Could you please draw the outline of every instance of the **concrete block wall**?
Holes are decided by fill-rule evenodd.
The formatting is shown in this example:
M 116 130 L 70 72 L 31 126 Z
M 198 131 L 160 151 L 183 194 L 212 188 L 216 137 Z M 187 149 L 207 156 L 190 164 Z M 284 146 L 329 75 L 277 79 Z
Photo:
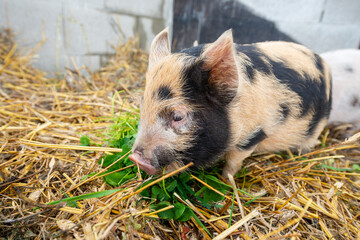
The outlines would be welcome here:
M 309 47 L 319 53 L 337 49 L 350 48 L 360 48 L 360 0 L 269 0 L 237 0 L 251 9 L 255 13 L 269 20 L 273 21 L 280 30 L 299 42 Z
M 153 37 L 166 26 L 171 26 L 172 18 L 172 0 L 56 0 L 0 0 L 0 28 L 11 27 L 15 32 L 20 48 L 31 49 L 42 40 L 42 35 L 46 36 L 46 41 L 37 52 L 38 56 L 34 64 L 38 68 L 57 73 L 63 73 L 65 67 L 73 68 L 72 57 L 78 66 L 86 65 L 92 70 L 98 69 L 105 58 L 114 51 L 112 47 L 121 40 L 125 40 L 138 34 L 140 41 L 140 46 L 144 49 L 148 49 Z
M 0 29 L 10 27 L 15 31 L 20 47 L 30 49 L 37 45 L 42 39 L 42 33 L 46 36 L 46 40 L 37 53 L 39 57 L 35 62 L 35 66 L 41 69 L 54 72 L 63 73 L 65 67 L 73 68 L 72 58 L 78 66 L 85 65 L 92 70 L 97 70 L 113 50 L 111 46 L 117 44 L 120 39 L 124 40 L 137 34 L 140 38 L 140 47 L 148 49 L 153 37 L 166 26 L 170 26 L 170 35 L 174 21 L 174 33 L 173 46 L 180 48 L 191 46 L 195 39 L 206 42 L 212 41 L 225 30 L 230 27 L 234 27 L 234 35 L 245 43 L 250 42 L 269 40 L 283 40 L 294 41 L 304 44 L 319 53 L 342 48 L 359 48 L 360 38 L 360 0 L 0 0 Z

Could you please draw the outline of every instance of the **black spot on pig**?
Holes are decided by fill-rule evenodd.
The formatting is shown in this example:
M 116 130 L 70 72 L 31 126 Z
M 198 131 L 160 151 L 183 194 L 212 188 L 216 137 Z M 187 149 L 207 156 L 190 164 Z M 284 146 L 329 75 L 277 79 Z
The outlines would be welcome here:
M 237 148 L 239 148 L 241 150 L 247 150 L 256 145 L 262 141 L 267 138 L 267 136 L 263 129 L 259 129 L 249 138 L 247 143 L 245 144 L 237 144 Z
M 219 103 L 219 102 L 214 103 L 214 98 L 220 98 L 216 96 L 217 92 L 211 92 L 212 90 L 208 83 L 210 72 L 201 70 L 203 63 L 200 61 L 195 61 L 195 57 L 192 63 L 188 68 L 184 69 L 182 78 L 184 82 L 182 91 L 188 103 L 194 106 L 194 109 L 192 113 L 192 118 L 196 128 L 190 148 L 183 152 L 184 158 L 183 162 L 186 163 L 193 161 L 196 167 L 202 167 L 207 166 L 216 161 L 226 150 L 229 141 L 230 133 L 229 121 L 227 111 L 223 104 L 226 104 L 227 101 Z M 216 95 L 208 96 L 211 94 L 215 94 Z
M 255 79 L 254 78 L 255 71 L 251 65 L 246 65 L 245 67 L 247 75 L 251 82 Z
M 351 103 L 351 106 L 354 107 L 360 107 L 360 101 L 358 97 L 357 96 L 353 96 Z
M 309 112 L 313 115 L 307 131 L 308 136 L 311 136 L 316 127 L 318 122 L 323 118 L 328 117 L 330 112 L 331 106 L 331 97 L 329 101 L 326 98 L 326 93 L 325 80 L 323 76 L 320 77 L 320 81 L 311 78 L 309 75 L 305 74 L 302 76 L 294 70 L 286 66 L 282 62 L 270 61 L 273 68 L 273 72 L 275 76 L 281 83 L 286 85 L 289 89 L 293 91 L 300 96 L 301 100 L 301 117 L 306 116 Z
M 172 151 L 169 151 L 166 147 L 162 146 L 159 146 L 155 148 L 154 152 L 154 156 L 156 156 L 158 164 L 158 166 L 153 161 L 151 164 L 156 167 L 160 167 L 166 166 L 172 163 L 175 159 L 176 153 Z
M 283 84 L 287 86 L 291 90 L 298 94 L 301 98 L 302 102 L 302 107 L 301 116 L 305 116 L 311 109 L 312 105 L 315 104 L 314 100 L 315 93 L 319 94 L 323 91 L 321 85 L 317 81 L 313 81 L 306 73 L 303 77 L 297 72 L 295 70 L 288 67 L 281 62 L 271 61 L 274 76 Z
M 268 57 L 265 55 L 258 49 L 252 45 L 236 45 L 236 50 L 246 55 L 250 60 L 249 64 L 246 66 L 246 70 L 247 74 L 248 75 L 251 82 L 255 81 L 254 80 L 254 73 L 255 69 L 262 72 L 268 76 L 271 72 L 271 66 L 267 63 Z
M 184 67 L 182 75 L 182 78 L 184 82 L 183 87 L 183 93 L 186 98 L 190 101 L 192 101 L 201 96 L 197 95 L 199 94 L 205 93 L 206 88 L 205 85 L 206 85 L 210 75 L 210 71 L 204 71 L 202 70 L 203 62 L 201 61 L 196 61 L 196 58 L 193 58 L 193 60 L 189 62 L 188 66 Z
M 230 103 L 236 95 L 236 91 L 233 90 L 226 87 L 217 86 L 209 83 L 210 74 L 211 70 L 203 71 L 203 61 L 196 58 L 192 59 L 192 64 L 190 61 L 188 67 L 184 68 L 183 73 L 182 79 L 184 80 L 183 89 L 184 96 L 191 101 L 195 100 L 194 105 L 199 98 L 203 97 L 211 104 L 215 105 L 219 107 L 224 107 Z
M 321 72 L 322 73 L 324 73 L 324 69 L 323 62 L 321 58 L 318 54 L 314 54 L 315 59 L 315 63 L 317 67 Z
M 288 104 L 282 103 L 284 104 L 280 104 L 280 110 L 281 116 L 280 120 L 281 122 L 285 121 L 288 116 L 290 112 L 290 110 L 288 106 L 286 105 Z
M 317 93 L 322 95 L 314 95 L 314 102 L 313 107 L 315 112 L 313 115 L 308 127 L 307 134 L 307 136 L 311 136 L 316 128 L 316 127 L 321 120 L 329 117 L 331 108 L 332 100 L 332 89 L 330 85 L 330 96 L 328 102 L 326 99 L 326 94 L 325 92 L 326 90 L 324 86 L 325 85 L 325 81 L 323 77 L 322 76 L 320 77 L 321 83 L 319 87 L 322 89 Z
M 185 163 L 192 161 L 195 163 L 195 166 L 208 166 L 215 162 L 218 158 L 224 154 L 228 146 L 230 135 L 230 125 L 229 121 L 228 116 L 224 108 L 218 108 L 212 105 L 206 104 L 200 104 L 201 108 L 194 113 L 194 121 L 197 126 L 197 130 L 194 135 L 195 139 L 193 140 L 190 148 L 184 153 L 185 157 Z
M 350 73 L 354 72 L 354 70 L 351 66 L 347 65 L 346 67 L 345 65 L 345 71 Z
M 185 53 L 186 55 L 193 56 L 194 58 L 192 63 L 190 63 L 190 66 L 184 69 L 184 81 L 185 79 L 184 90 L 185 96 L 190 99 L 194 99 L 197 97 L 193 94 L 198 94 L 205 93 L 208 100 L 212 101 L 215 104 L 224 106 L 228 104 L 236 96 L 236 92 L 232 91 L 225 87 L 222 89 L 219 87 L 211 86 L 208 81 L 210 76 L 211 69 L 206 71 L 202 67 L 204 63 L 203 60 L 199 60 L 200 55 L 203 51 L 205 45 L 201 44 L 187 49 L 182 50 L 181 53 Z
M 161 86 L 158 90 L 158 98 L 161 100 L 167 100 L 172 98 L 173 97 L 173 93 L 172 95 L 170 88 L 167 86 Z

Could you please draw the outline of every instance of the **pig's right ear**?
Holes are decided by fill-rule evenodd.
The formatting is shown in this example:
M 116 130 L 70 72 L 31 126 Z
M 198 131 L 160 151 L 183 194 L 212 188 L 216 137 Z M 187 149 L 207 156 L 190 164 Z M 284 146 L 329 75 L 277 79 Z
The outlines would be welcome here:
M 157 35 L 154 39 L 151 44 L 149 55 L 149 64 L 148 69 L 149 69 L 156 64 L 155 63 L 162 59 L 163 58 L 171 54 L 170 48 L 168 28 L 166 28 Z

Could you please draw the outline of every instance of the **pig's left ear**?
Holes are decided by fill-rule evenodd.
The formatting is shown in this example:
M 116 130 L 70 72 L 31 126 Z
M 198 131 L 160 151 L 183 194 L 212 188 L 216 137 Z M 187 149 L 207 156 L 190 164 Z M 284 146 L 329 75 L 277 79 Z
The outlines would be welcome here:
M 171 54 L 170 48 L 168 28 L 166 28 L 157 35 L 154 39 L 151 44 L 149 55 L 149 64 L 148 68 L 150 69 L 157 62 L 161 59 Z
M 235 58 L 235 51 L 232 33 L 231 29 L 223 33 L 215 42 L 208 45 L 208 46 L 201 55 L 200 59 L 201 59 L 203 63 L 202 70 L 210 72 L 210 76 L 208 82 L 211 92 L 221 98 L 235 96 L 238 85 L 238 71 Z

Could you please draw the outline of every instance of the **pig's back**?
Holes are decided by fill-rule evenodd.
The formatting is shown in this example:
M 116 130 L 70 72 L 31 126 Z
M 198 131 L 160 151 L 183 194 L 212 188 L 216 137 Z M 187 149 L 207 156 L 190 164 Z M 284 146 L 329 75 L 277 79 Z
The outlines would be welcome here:
M 249 45 L 236 45 L 240 72 L 244 73 L 239 78 L 248 79 L 247 83 L 242 85 L 239 91 L 239 98 L 232 121 L 234 128 L 242 129 L 242 133 L 238 133 L 235 138 L 239 146 L 251 147 L 251 142 L 260 131 L 263 135 L 260 142 L 253 141 L 257 151 L 265 151 L 283 150 L 287 148 L 299 148 L 308 149 L 313 146 L 320 133 L 326 124 L 331 108 L 331 75 L 327 65 L 319 56 L 303 46 L 297 44 L 284 42 L 265 42 Z

